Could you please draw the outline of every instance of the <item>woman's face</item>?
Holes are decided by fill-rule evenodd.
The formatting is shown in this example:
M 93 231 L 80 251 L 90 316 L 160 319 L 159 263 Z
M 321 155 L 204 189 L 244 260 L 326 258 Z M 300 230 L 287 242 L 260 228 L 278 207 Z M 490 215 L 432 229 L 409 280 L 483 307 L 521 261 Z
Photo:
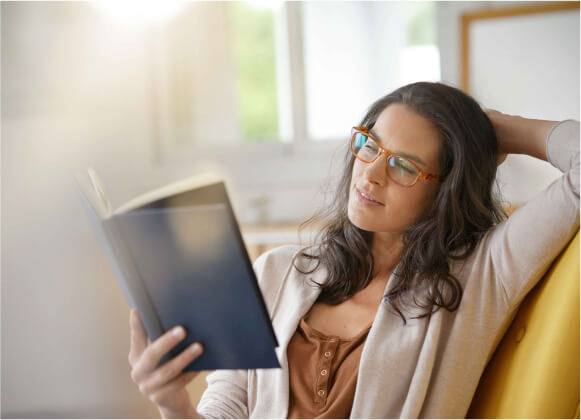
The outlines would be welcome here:
M 420 180 L 410 188 L 398 184 L 389 178 L 386 169 L 386 157 L 383 153 L 375 162 L 368 164 L 355 159 L 350 186 L 348 209 L 349 220 L 356 226 L 367 231 L 378 232 L 401 233 L 404 229 L 417 221 L 430 207 L 440 186 L 439 182 Z M 439 154 L 443 144 L 436 126 L 427 119 L 415 113 L 403 104 L 391 104 L 382 111 L 371 131 L 371 135 L 379 141 L 383 147 L 395 153 L 406 153 L 420 159 L 411 159 L 425 172 L 440 175 Z M 361 199 L 358 190 L 373 198 L 381 204 L 371 204 Z

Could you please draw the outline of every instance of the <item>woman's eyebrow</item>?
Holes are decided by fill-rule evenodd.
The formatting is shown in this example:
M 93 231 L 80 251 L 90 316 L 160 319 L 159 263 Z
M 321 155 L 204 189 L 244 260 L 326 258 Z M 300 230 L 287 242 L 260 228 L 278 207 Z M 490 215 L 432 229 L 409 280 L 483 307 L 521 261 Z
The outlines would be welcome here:
M 393 153 L 397 154 L 404 157 L 411 159 L 425 166 L 426 166 L 425 162 L 424 162 L 418 157 L 412 154 L 407 153 L 405 152 L 397 151 L 393 151 Z M 381 142 L 381 140 L 377 134 L 372 130 L 374 129 L 369 129 L 370 134 Z

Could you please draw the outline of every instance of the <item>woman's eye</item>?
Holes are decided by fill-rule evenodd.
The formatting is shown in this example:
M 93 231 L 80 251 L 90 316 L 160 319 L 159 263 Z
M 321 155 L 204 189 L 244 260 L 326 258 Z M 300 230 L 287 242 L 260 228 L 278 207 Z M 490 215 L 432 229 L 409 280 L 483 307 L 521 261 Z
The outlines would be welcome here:
M 416 174 L 416 172 L 417 172 L 413 166 L 407 165 L 400 162 L 398 165 L 400 168 L 411 174 Z

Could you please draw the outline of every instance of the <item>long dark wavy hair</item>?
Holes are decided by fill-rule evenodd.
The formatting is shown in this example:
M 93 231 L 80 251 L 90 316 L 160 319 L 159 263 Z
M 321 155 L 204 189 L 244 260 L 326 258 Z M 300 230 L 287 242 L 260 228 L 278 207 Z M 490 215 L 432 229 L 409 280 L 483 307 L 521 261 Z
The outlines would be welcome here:
M 441 184 L 431 207 L 421 219 L 403 231 L 403 247 L 401 259 L 393 279 L 394 283 L 383 298 L 406 323 L 406 317 L 403 312 L 413 304 L 424 312 L 412 319 L 430 316 L 442 307 L 451 312 L 457 310 L 462 297 L 462 286 L 456 277 L 450 273 L 450 260 L 461 260 L 470 256 L 478 242 L 488 229 L 508 217 L 493 189 L 497 166 L 498 143 L 492 123 L 478 103 L 470 96 L 458 89 L 439 82 L 415 82 L 399 88 L 374 102 L 358 125 L 372 128 L 383 110 L 391 104 L 399 103 L 432 122 L 437 128 L 443 140 L 443 146 L 439 158 L 441 174 L 447 178 Z M 313 246 L 302 250 L 299 256 L 318 261 L 312 270 L 305 271 L 293 264 L 302 274 L 310 274 L 322 264 L 327 270 L 328 276 L 325 282 L 315 284 L 322 289 L 317 302 L 332 304 L 341 303 L 369 284 L 372 278 L 374 260 L 371 250 L 373 232 L 362 230 L 351 223 L 347 215 L 350 183 L 355 159 L 346 143 L 345 166 L 331 203 L 299 226 L 300 231 L 316 221 L 325 221 Z

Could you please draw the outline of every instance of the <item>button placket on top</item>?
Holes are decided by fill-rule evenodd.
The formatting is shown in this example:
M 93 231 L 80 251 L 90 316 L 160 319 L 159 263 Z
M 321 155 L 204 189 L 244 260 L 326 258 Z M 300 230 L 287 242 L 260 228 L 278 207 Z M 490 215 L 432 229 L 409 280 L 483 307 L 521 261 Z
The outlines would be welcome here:
M 333 356 L 336 352 L 339 342 L 339 340 L 335 338 L 331 338 L 324 341 L 320 351 L 317 375 L 315 394 L 315 398 L 314 402 L 320 404 L 325 404 L 327 399 L 329 380 L 331 373 L 331 364 L 333 360 Z

